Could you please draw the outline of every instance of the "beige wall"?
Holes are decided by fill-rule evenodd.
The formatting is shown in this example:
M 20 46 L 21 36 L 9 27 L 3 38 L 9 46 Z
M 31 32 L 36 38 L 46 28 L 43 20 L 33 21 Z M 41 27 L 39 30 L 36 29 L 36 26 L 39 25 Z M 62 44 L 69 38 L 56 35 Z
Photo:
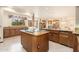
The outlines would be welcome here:
M 3 30 L 2 19 L 3 17 L 2 16 L 3 12 L 0 8 L 0 38 L 1 36 L 0 42 L 4 41 L 3 40 Z
M 79 28 L 79 6 L 77 6 L 76 9 L 76 27 Z
M 10 15 L 11 13 L 4 11 L 3 16 L 3 27 L 11 26 L 10 22 L 11 24 L 11 21 L 8 17 L 9 13 Z

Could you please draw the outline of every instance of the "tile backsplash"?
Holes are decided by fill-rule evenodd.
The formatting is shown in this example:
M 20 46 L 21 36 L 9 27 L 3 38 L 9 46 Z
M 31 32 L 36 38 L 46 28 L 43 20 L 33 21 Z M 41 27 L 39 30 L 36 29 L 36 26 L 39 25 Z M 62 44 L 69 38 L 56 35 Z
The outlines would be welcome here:
M 53 20 L 49 22 L 47 26 L 57 29 L 65 30 L 74 31 L 75 31 L 75 17 L 62 17 L 56 18 L 56 17 L 48 20 Z

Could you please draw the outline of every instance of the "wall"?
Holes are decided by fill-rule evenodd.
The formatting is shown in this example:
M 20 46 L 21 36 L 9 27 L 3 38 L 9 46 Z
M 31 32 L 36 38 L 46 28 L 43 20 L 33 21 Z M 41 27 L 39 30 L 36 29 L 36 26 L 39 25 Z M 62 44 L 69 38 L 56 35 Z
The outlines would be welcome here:
M 8 16 L 10 14 L 12 14 L 8 12 L 3 10 L 4 11 L 3 14 L 3 27 L 7 27 L 12 25 L 11 24 L 10 25 L 11 21 Z
M 4 23 L 2 21 L 3 17 L 2 16 L 3 12 L 0 7 L 0 42 L 3 42 L 3 27 L 2 23 Z
M 39 17 L 42 18 L 40 17 L 44 17 L 48 18 L 53 17 L 54 12 L 53 8 L 54 9 L 51 5 L 51 8 L 50 6 L 47 6 L 43 7 L 39 7 Z
M 76 27 L 78 27 L 79 29 L 79 6 L 77 6 L 76 9 Z

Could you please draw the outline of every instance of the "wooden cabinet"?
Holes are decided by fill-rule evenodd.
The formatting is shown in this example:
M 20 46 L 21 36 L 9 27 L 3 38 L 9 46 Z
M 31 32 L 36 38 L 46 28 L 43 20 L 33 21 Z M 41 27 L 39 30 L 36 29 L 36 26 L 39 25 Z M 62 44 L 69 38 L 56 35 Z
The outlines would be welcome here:
M 16 34 L 16 29 L 11 28 L 9 29 L 10 31 L 10 36 L 15 36 Z
M 5 29 L 7 30 L 3 29 L 3 34 L 4 38 L 7 37 L 11 36 L 10 35 L 10 31 L 9 28 L 7 28 Z
M 57 30 L 51 30 L 49 34 L 49 40 L 51 41 L 58 42 L 59 40 L 59 31 Z
M 48 30 L 50 31 L 49 36 L 49 40 L 55 42 L 65 45 L 69 47 L 73 47 L 74 41 L 76 39 L 73 39 L 73 33 L 71 31 L 67 31 L 55 30 Z
M 16 27 L 15 32 L 16 35 L 20 35 L 20 32 L 21 28 L 17 28 Z
M 78 48 L 78 40 L 76 34 L 73 34 L 73 42 L 70 44 L 75 44 L 73 46 L 74 52 L 78 52 L 79 51 Z
M 77 49 L 78 45 L 78 41 L 77 36 L 72 33 L 71 31 L 67 31 L 57 30 L 47 30 L 50 31 L 49 36 L 49 40 L 55 42 L 56 42 L 63 45 L 73 48 L 73 51 L 78 51 L 78 47 Z
M 42 51 L 48 51 L 49 43 L 48 38 L 48 34 L 46 34 L 36 37 L 38 38 L 37 43 L 38 41 L 37 46 L 38 51 L 44 52 Z M 47 37 L 46 38 L 46 36 L 47 36 Z
M 73 36 L 72 32 L 67 32 L 61 31 L 59 35 L 59 43 L 63 44 L 67 46 L 72 47 L 72 44 L 70 43 L 73 43 L 73 37 L 71 36 Z
M 48 51 L 49 47 L 49 46 L 48 33 L 37 36 L 30 34 L 29 34 L 26 32 L 21 32 L 21 43 L 25 50 L 26 48 L 26 51 L 31 52 L 44 52 Z
M 24 48 L 28 50 L 26 51 L 30 51 L 31 53 L 32 49 L 32 37 L 30 37 L 30 35 L 25 33 L 21 33 L 21 43 Z M 35 43 L 34 42 L 34 44 L 35 44 Z
M 20 35 L 20 30 L 26 28 L 24 27 L 4 27 L 3 33 L 5 34 L 3 34 L 4 38 L 10 37 L 18 35 Z
M 60 32 L 59 39 L 59 43 L 65 45 L 74 49 L 74 51 L 77 51 L 77 46 L 78 48 L 77 44 L 78 44 L 77 36 L 71 32 L 66 32 L 62 31 L 64 32 Z
M 67 46 L 73 48 L 73 51 L 76 52 L 78 51 L 78 43 L 77 36 L 71 32 L 67 31 L 69 32 L 65 31 L 67 32 L 62 31 L 64 32 L 60 32 L 59 39 L 59 43 Z

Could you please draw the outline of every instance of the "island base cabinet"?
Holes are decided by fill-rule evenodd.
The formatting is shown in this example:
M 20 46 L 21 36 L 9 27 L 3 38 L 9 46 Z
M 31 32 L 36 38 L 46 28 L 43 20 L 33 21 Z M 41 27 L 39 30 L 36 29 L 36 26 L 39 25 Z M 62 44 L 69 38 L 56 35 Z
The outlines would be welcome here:
M 49 47 L 48 49 L 49 46 L 48 35 L 49 34 L 44 34 L 46 35 L 42 35 L 37 37 L 38 39 L 37 47 L 38 51 L 42 52 L 47 51 L 48 51 Z
M 36 36 L 22 32 L 21 33 L 21 43 L 24 49 L 29 52 L 44 52 L 48 51 L 49 47 L 49 45 L 48 34 L 44 34 L 42 35 Z
M 22 33 L 21 33 L 21 43 L 24 49 L 28 49 L 25 51 L 27 51 L 31 52 L 32 50 L 32 39 L 31 41 L 32 37 L 31 38 L 28 34 Z

